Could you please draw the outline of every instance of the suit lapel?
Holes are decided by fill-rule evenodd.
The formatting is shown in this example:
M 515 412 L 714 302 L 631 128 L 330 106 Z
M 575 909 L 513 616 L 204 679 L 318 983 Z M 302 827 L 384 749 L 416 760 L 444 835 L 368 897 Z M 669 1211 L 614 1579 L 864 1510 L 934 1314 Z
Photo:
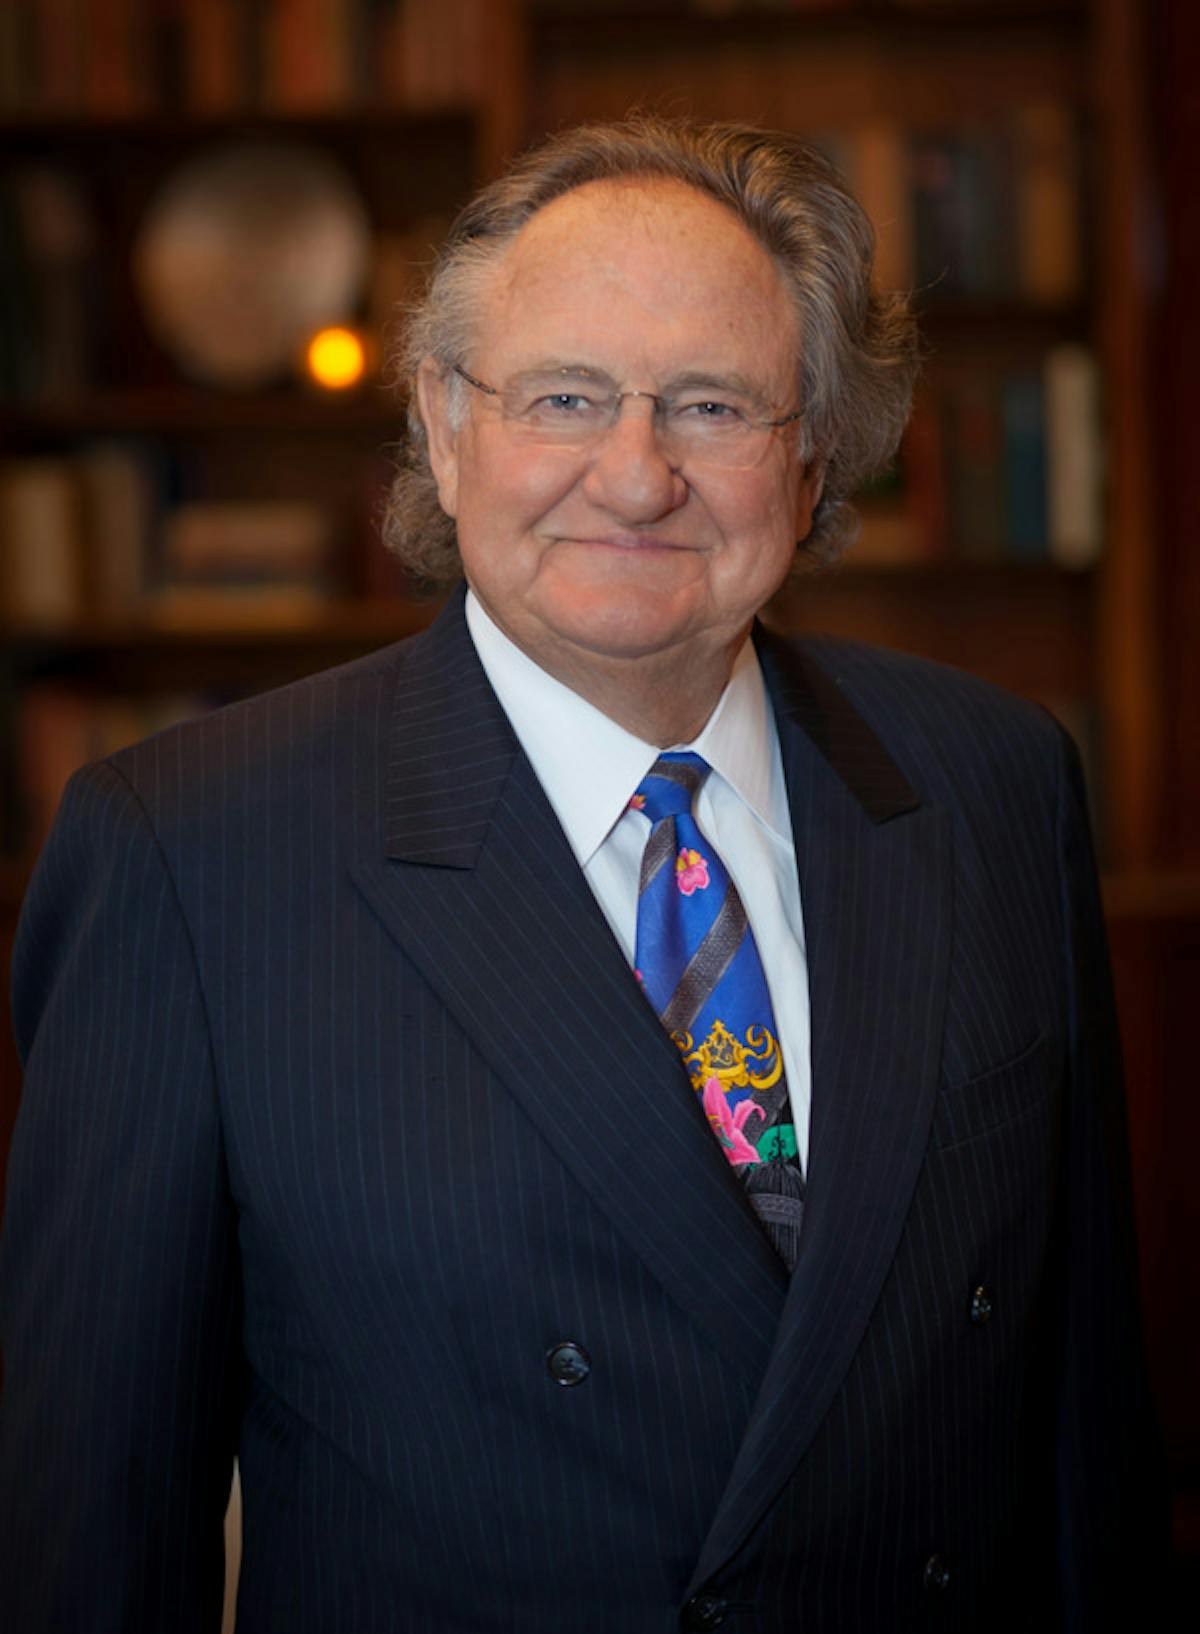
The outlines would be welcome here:
M 779 725 L 795 838 L 806 934 L 812 1020 L 813 1101 L 807 1200 L 802 1245 L 774 1347 L 746 1436 L 692 1581 L 701 1586 L 734 1553 L 798 1466 L 848 1369 L 895 1255 L 927 1141 L 939 1069 L 951 923 L 952 854 L 948 820 L 939 808 L 921 804 L 873 733 L 826 670 L 766 641 L 761 654 Z
M 895 1254 L 926 1144 L 939 1063 L 950 928 L 952 860 L 946 814 L 919 801 L 877 738 L 824 667 L 767 642 L 761 654 L 780 732 L 802 891 L 812 1015 L 813 1110 L 804 1238 L 790 1285 L 713 1141 L 672 1046 L 640 994 L 480 666 L 458 600 L 405 653 L 390 740 L 386 842 L 355 866 L 358 886 L 543 1136 L 676 1301 L 759 1386 L 755 1409 L 692 1580 L 698 1587 L 730 1558 L 798 1465 L 850 1365 Z
M 385 854 L 363 858 L 355 868 L 357 882 L 381 918 L 544 1137 L 674 1299 L 756 1383 L 762 1378 L 775 1341 L 788 1283 L 708 1129 L 675 1050 L 638 990 L 544 795 L 483 673 L 464 624 L 460 597 L 406 652 L 390 742 Z

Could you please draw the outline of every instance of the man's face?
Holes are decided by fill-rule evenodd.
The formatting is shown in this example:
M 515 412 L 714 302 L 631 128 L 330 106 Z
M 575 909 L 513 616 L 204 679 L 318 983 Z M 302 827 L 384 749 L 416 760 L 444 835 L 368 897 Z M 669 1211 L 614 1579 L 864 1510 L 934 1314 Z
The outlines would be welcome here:
M 467 579 L 493 618 L 525 652 L 552 672 L 651 654 L 707 655 L 740 642 L 753 616 L 782 581 L 809 526 L 818 486 L 796 457 L 794 426 L 770 433 L 755 464 L 744 469 L 667 455 L 646 398 L 627 399 L 613 428 L 587 448 L 541 445 L 515 437 L 496 401 L 467 386 L 466 416 L 456 431 L 449 421 L 445 388 L 429 370 L 422 379 L 422 398 L 442 503 L 455 519 Z M 781 277 L 767 253 L 729 211 L 696 190 L 672 182 L 602 183 L 575 189 L 534 216 L 515 239 L 488 284 L 468 371 L 497 388 L 538 371 L 576 365 L 607 377 L 620 390 L 668 395 L 681 380 L 700 378 L 716 398 L 722 381 L 755 387 L 768 418 L 796 409 L 797 323 Z

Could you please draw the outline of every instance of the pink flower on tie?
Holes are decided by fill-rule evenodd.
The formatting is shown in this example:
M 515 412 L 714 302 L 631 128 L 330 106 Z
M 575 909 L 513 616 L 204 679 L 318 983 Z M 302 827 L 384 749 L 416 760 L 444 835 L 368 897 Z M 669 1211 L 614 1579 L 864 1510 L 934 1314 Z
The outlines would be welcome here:
M 761 1162 L 759 1154 L 743 1132 L 746 1123 L 753 1114 L 763 1115 L 757 1104 L 748 1097 L 739 1102 L 732 1110 L 718 1078 L 712 1075 L 705 1083 L 702 1094 L 703 1107 L 718 1140 L 731 1164 L 735 1166 Z
M 628 809 L 640 811 L 644 809 L 646 804 L 646 798 L 644 794 L 634 792 L 628 803 Z
M 684 847 L 680 851 L 676 860 L 676 882 L 681 893 L 688 897 L 698 889 L 705 889 L 709 884 L 709 875 L 707 862 L 697 850 Z

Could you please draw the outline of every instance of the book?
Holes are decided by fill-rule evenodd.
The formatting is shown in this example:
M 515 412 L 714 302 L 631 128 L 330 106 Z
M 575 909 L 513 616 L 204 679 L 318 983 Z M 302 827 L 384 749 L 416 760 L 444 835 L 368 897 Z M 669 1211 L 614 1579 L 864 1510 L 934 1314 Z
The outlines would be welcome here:
M 41 456 L 7 461 L 0 467 L 0 612 L 8 625 L 18 628 L 51 629 L 70 625 L 84 608 L 84 543 L 76 472 L 68 459 Z
M 871 220 L 876 235 L 875 286 L 884 290 L 908 289 L 912 281 L 914 261 L 912 218 L 905 145 L 900 128 L 889 120 L 869 120 L 854 132 L 848 178 L 857 198 Z
M 82 449 L 76 458 L 85 547 L 84 580 L 88 604 L 104 612 L 128 611 L 138 603 L 147 590 L 151 542 L 156 524 L 159 499 L 157 475 L 152 458 L 136 445 L 100 441 Z
M 941 403 L 941 437 L 945 454 L 950 522 L 954 555 L 966 561 L 998 561 L 1006 553 L 1006 498 L 1003 460 L 1004 446 L 997 382 L 985 374 L 973 373 L 956 380 L 943 395 Z
M 1017 239 L 1019 258 L 1019 283 L 1022 294 L 1034 302 L 1051 305 L 1068 303 L 1078 298 L 1081 284 L 1081 245 L 1079 156 L 1073 117 L 1066 108 L 1053 104 L 1036 104 L 1018 109 L 1013 117 L 1019 171 Z
M 352 21 L 354 9 L 349 0 L 273 0 L 267 15 L 264 48 L 265 100 L 273 110 L 292 112 L 330 111 L 349 104 L 352 97 Z
M 999 385 L 1004 446 L 1003 453 L 1005 495 L 1006 555 L 1015 560 L 1045 560 L 1048 548 L 1047 509 L 1047 459 L 1043 381 L 1038 374 L 1017 373 L 1006 376 Z
M 181 504 L 165 519 L 163 534 L 163 569 L 166 584 L 222 587 L 303 585 L 319 588 L 329 566 L 333 531 L 329 514 L 322 507 L 302 502 L 268 501 L 225 502 L 207 501 Z
M 231 113 L 246 102 L 248 89 L 244 72 L 241 29 L 243 25 L 238 15 L 237 0 L 182 0 L 182 26 L 185 73 L 185 96 L 188 107 L 195 113 L 217 115 Z
M 1096 358 L 1084 345 L 1064 344 L 1051 348 L 1045 359 L 1044 374 L 1048 483 L 1048 528 L 1050 557 L 1064 567 L 1081 568 L 1092 565 L 1100 556 L 1103 542 L 1103 454 L 1100 415 L 1100 376 Z
M 153 104 L 149 37 L 139 0 L 88 0 L 82 11 L 84 50 L 84 99 L 88 112 L 105 116 L 122 116 L 143 112 Z

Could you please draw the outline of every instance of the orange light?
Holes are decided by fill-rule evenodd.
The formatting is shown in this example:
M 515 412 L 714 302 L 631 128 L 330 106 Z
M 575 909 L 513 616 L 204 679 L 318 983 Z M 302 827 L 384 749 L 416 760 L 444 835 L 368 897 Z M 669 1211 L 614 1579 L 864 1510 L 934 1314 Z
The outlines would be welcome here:
M 343 327 L 331 327 L 318 331 L 309 341 L 306 354 L 306 366 L 315 382 L 326 389 L 341 390 L 356 384 L 362 378 L 365 367 L 365 355 L 362 340 L 352 331 Z

